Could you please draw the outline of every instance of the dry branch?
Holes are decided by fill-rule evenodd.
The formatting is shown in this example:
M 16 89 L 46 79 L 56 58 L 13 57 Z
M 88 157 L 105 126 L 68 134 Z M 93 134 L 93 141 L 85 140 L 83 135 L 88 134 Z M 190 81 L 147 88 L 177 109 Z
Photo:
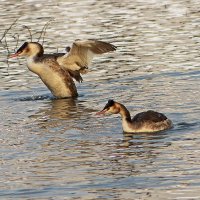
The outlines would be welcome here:
M 44 42 L 44 39 L 46 32 L 47 29 L 50 24 L 54 19 L 55 18 L 51 18 L 43 27 L 41 31 L 41 33 L 38 39 L 38 43 L 42 37 L 42 46 Z M 43 38 L 42 36 L 43 34 Z
M 32 42 L 32 35 L 31 30 L 28 26 L 24 25 L 23 24 L 23 28 L 27 29 L 29 33 L 31 42 Z
M 2 42 L 2 41 L 6 36 L 6 35 L 9 31 L 10 29 L 11 31 L 12 26 L 14 26 L 18 20 L 20 18 L 17 18 L 10 26 L 9 28 L 5 30 L 3 35 L 1 39 L 0 40 L 1 44 Z
M 7 40 L 7 35 L 10 30 L 12 30 L 13 27 L 17 22 L 19 18 L 17 18 L 4 32 L 0 40 L 0 44 L 7 52 L 7 61 L 6 59 L 7 67 L 7 72 L 9 76 L 9 70 L 8 72 L 9 66 L 9 56 L 10 52 Z M 54 19 L 52 17 L 43 27 L 41 31 L 40 32 L 39 31 L 40 35 L 37 41 L 39 42 L 42 38 L 42 45 L 43 45 L 46 32 L 47 29 L 50 24 Z M 20 35 L 17 33 L 12 34 L 12 32 L 10 35 L 14 40 L 16 43 L 14 50 L 16 51 L 17 47 L 18 49 L 19 39 Z M 30 40 L 32 43 L 33 39 L 33 36 L 37 35 L 38 32 L 34 33 L 32 33 L 31 28 L 29 26 L 25 25 L 23 25 L 23 28 L 27 29 L 29 33 Z

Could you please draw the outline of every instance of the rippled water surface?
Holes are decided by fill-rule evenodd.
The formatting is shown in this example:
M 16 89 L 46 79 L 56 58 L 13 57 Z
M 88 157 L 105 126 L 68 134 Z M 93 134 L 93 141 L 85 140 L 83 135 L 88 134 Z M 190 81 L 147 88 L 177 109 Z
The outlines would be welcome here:
M 8 50 L 0 44 L 0 131 L 0 166 L 0 199 L 113 199 L 119 200 L 146 199 L 200 199 L 200 99 L 200 63 L 199 49 L 200 45 L 200 11 L 199 0 L 153 0 L 95 1 L 89 0 L 77 1 L 73 0 L 65 1 L 50 0 L 46 1 L 30 0 L 16 1 L 12 0 L 6 1 L 2 0 L 0 8 L 0 38 L 14 21 L 18 20 L 6 35 L 6 41 L 11 53 L 25 41 L 30 41 L 30 36 L 26 26 L 30 26 L 35 42 L 40 36 L 40 32 L 49 19 L 54 20 L 49 24 L 44 40 L 44 47 L 46 52 L 65 52 L 65 47 L 69 45 L 76 39 L 84 39 L 93 38 L 110 42 L 118 47 L 116 52 L 95 58 L 89 73 L 83 76 L 84 82 L 76 85 L 80 96 L 76 99 L 54 99 L 50 93 L 37 76 L 28 71 L 24 59 L 7 61 Z M 121 127 L 121 121 L 119 116 L 100 117 L 95 116 L 95 112 L 99 111 L 110 98 L 125 104 L 133 115 L 144 110 L 152 109 L 165 113 L 174 123 L 174 128 L 165 132 L 154 134 L 124 134 Z M 5 44 L 5 38 L 1 41 Z

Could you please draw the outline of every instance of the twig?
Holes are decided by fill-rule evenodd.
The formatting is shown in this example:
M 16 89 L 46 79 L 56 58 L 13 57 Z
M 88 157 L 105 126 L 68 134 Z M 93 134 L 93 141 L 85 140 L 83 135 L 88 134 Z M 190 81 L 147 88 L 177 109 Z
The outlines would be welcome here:
M 15 25 L 19 18 L 17 18 L 10 26 L 8 29 L 6 29 L 1 39 L 0 40 L 1 44 L 2 42 L 2 41 L 5 37 L 8 32 L 12 27 L 14 25 Z
M 19 34 L 16 33 L 13 35 L 12 36 L 16 42 L 16 44 L 14 49 L 16 52 L 16 50 L 18 46 L 19 38 Z M 17 37 L 16 38 L 16 36 L 17 36 Z
M 15 49 L 16 50 L 18 46 L 19 40 L 19 34 L 15 34 L 17 35 L 17 39 Z
M 10 53 L 10 52 L 7 41 L 6 36 L 4 38 L 5 43 L 5 47 L 8 53 L 9 55 Z
M 7 50 L 7 58 L 6 62 L 8 67 L 7 68 L 7 72 L 9 76 L 9 66 L 10 68 L 9 61 L 9 56 L 10 52 L 7 40 L 7 35 L 8 33 L 17 22 L 19 18 L 17 18 L 4 32 L 1 38 L 0 39 L 0 44 L 3 48 Z M 55 18 L 51 18 L 44 26 L 41 31 L 40 33 L 39 31 L 40 35 L 38 39 L 38 43 L 42 38 L 42 45 L 43 45 L 46 32 L 47 29 L 50 24 L 54 19 Z M 16 42 L 16 44 L 14 50 L 16 50 L 18 46 L 19 40 L 19 36 L 20 38 L 19 34 L 16 33 L 16 34 L 10 36 L 13 37 Z M 25 25 L 23 25 L 23 28 L 27 29 L 29 33 L 31 42 L 32 42 L 33 38 L 33 34 L 34 35 L 37 33 L 32 34 L 31 28 Z
M 9 75 L 9 69 L 10 65 L 9 64 L 9 60 L 8 62 L 10 52 L 9 49 L 6 38 L 6 35 L 4 36 L 5 40 L 4 38 L 5 42 L 5 46 L 8 53 L 7 56 L 7 61 L 6 59 L 7 65 L 7 73 L 9 77 L 10 73 Z
M 5 50 L 6 48 L 6 47 L 1 40 L 0 43 Z
M 23 28 L 26 28 L 28 30 L 30 37 L 31 43 L 32 41 L 32 35 L 31 30 L 28 26 L 24 25 L 23 24 Z
M 49 25 L 54 19 L 55 18 L 53 18 L 49 20 L 43 27 L 41 31 L 41 33 L 38 39 L 38 43 L 42 37 L 42 46 L 44 42 L 44 38 L 46 33 L 47 28 Z M 43 38 L 42 36 L 43 34 Z
M 5 48 L 3 49 L 6 49 L 8 54 L 7 55 L 7 61 L 6 59 L 7 64 L 8 68 L 7 66 L 7 72 L 9 76 L 9 65 L 10 67 L 8 59 L 9 57 L 10 52 L 7 41 L 6 37 L 7 33 L 11 30 L 14 25 L 15 25 L 19 18 L 16 18 L 18 19 L 14 19 L 16 20 L 5 30 L 3 35 L 0 40 L 0 44 Z M 3 42 L 4 39 L 5 45 Z

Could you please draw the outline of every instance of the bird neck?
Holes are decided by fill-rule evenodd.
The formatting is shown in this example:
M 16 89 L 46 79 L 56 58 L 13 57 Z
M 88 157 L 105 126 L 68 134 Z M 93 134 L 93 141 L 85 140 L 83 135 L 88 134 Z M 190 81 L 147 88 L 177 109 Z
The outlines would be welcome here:
M 40 75 L 42 71 L 43 73 L 44 71 L 44 67 L 43 67 L 44 65 L 41 61 L 41 57 L 43 56 L 39 56 L 39 54 L 37 53 L 35 54 L 31 54 L 31 55 L 27 57 L 27 63 L 28 69 L 34 73 L 37 73 L 35 74 Z
M 122 118 L 122 120 L 127 120 L 125 121 L 131 122 L 131 118 L 130 113 L 126 107 L 124 105 L 120 104 L 119 105 L 120 112 L 119 112 Z
M 124 105 L 120 104 L 119 105 L 120 112 L 119 112 L 122 118 L 122 127 L 124 132 L 133 132 L 135 128 L 134 124 L 132 123 L 130 113 Z
M 28 57 L 31 58 L 35 60 L 36 60 L 43 56 L 43 51 L 36 51 L 38 52 L 34 52 Z

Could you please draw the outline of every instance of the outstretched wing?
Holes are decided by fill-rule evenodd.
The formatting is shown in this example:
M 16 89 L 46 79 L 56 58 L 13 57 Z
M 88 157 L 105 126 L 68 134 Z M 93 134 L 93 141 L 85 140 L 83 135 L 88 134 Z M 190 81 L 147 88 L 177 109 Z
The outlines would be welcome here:
M 109 43 L 101 41 L 93 40 L 77 40 L 73 43 L 72 47 L 68 53 L 63 56 L 58 58 L 58 63 L 64 68 L 68 69 L 72 71 L 79 71 L 80 73 L 89 66 L 92 61 L 93 57 L 96 55 L 105 53 L 116 50 L 116 47 L 113 45 Z

